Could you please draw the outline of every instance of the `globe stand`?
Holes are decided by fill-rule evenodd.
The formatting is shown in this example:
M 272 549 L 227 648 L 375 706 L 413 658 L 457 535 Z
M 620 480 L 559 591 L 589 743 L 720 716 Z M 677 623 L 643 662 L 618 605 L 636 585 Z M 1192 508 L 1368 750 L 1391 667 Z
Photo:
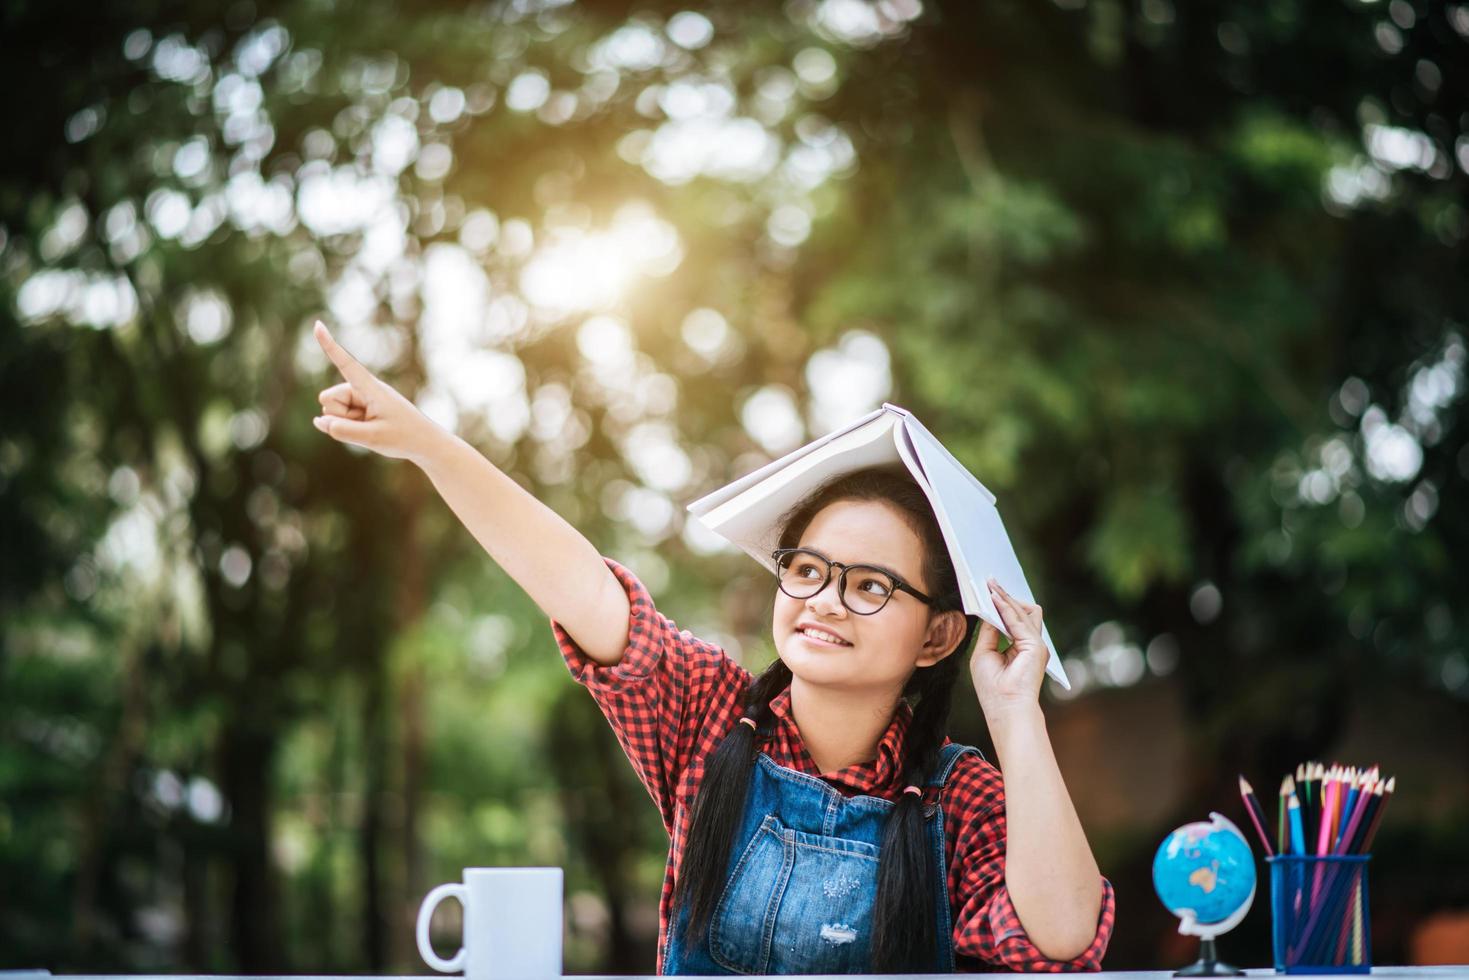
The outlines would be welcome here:
M 1245 971 L 1220 961 L 1216 958 L 1214 938 L 1201 939 L 1201 956 L 1197 962 L 1174 973 L 1175 977 L 1222 976 L 1243 976 Z

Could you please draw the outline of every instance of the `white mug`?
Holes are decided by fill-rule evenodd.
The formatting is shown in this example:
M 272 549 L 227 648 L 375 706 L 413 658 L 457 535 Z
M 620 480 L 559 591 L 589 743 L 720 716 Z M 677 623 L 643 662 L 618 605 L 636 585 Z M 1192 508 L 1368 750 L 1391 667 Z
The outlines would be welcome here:
M 548 980 L 562 976 L 563 873 L 561 868 L 466 868 L 463 883 L 442 884 L 427 893 L 418 913 L 416 933 L 420 955 L 431 968 L 448 974 L 463 971 L 468 980 Z M 445 897 L 457 897 L 463 909 L 462 947 L 447 961 L 437 955 L 430 944 L 429 927 L 434 909 Z

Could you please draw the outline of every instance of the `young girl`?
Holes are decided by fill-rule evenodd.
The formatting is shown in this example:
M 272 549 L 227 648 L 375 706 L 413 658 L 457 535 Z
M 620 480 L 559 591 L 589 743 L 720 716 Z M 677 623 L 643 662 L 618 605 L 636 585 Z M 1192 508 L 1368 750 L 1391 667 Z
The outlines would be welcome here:
M 983 623 L 969 665 L 1001 769 L 943 734 L 962 652 L 973 640 L 978 619 L 964 615 L 953 565 L 926 497 L 901 468 L 860 471 L 826 485 L 787 515 L 781 534 L 772 628 L 778 658 L 758 677 L 659 614 L 640 582 L 463 441 L 440 428 L 351 357 L 319 323 L 316 338 L 347 380 L 320 393 L 324 414 L 314 421 L 328 436 L 417 464 L 477 540 L 547 613 L 570 672 L 595 697 L 664 819 L 672 844 L 660 903 L 659 972 L 671 974 L 936 972 L 993 967 L 1033 971 L 1098 969 L 1115 920 L 1112 889 L 1097 868 L 1052 753 L 1038 699 L 1048 653 L 1041 637 L 1041 608 L 1012 599 L 991 580 L 988 587 L 1014 641 L 1000 652 L 998 631 Z

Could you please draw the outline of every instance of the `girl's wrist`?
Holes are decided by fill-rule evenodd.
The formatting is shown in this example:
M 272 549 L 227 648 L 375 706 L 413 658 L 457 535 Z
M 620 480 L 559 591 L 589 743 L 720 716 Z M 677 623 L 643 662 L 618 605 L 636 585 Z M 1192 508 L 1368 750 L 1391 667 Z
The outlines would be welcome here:
M 1011 702 L 981 702 L 981 708 L 992 737 L 998 739 L 1007 734 L 1038 730 L 1044 732 L 1045 728 L 1045 716 L 1037 700 L 1019 701 Z
M 418 445 L 418 450 L 409 459 L 432 479 L 448 460 L 458 449 L 462 441 L 457 435 L 426 419 L 428 423 Z
M 1052 752 L 1044 716 L 1037 702 L 1027 706 L 1017 705 L 1001 710 L 986 713 L 986 723 L 996 754 L 996 763 L 1003 773 L 1029 772 Z

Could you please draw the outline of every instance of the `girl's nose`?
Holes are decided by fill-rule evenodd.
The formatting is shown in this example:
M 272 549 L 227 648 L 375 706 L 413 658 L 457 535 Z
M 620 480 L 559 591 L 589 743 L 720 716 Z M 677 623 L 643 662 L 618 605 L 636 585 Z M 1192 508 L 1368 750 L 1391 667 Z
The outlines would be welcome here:
M 814 614 L 837 617 L 845 616 L 846 610 L 840 599 L 838 577 L 834 575 L 819 592 L 805 600 L 807 606 Z

